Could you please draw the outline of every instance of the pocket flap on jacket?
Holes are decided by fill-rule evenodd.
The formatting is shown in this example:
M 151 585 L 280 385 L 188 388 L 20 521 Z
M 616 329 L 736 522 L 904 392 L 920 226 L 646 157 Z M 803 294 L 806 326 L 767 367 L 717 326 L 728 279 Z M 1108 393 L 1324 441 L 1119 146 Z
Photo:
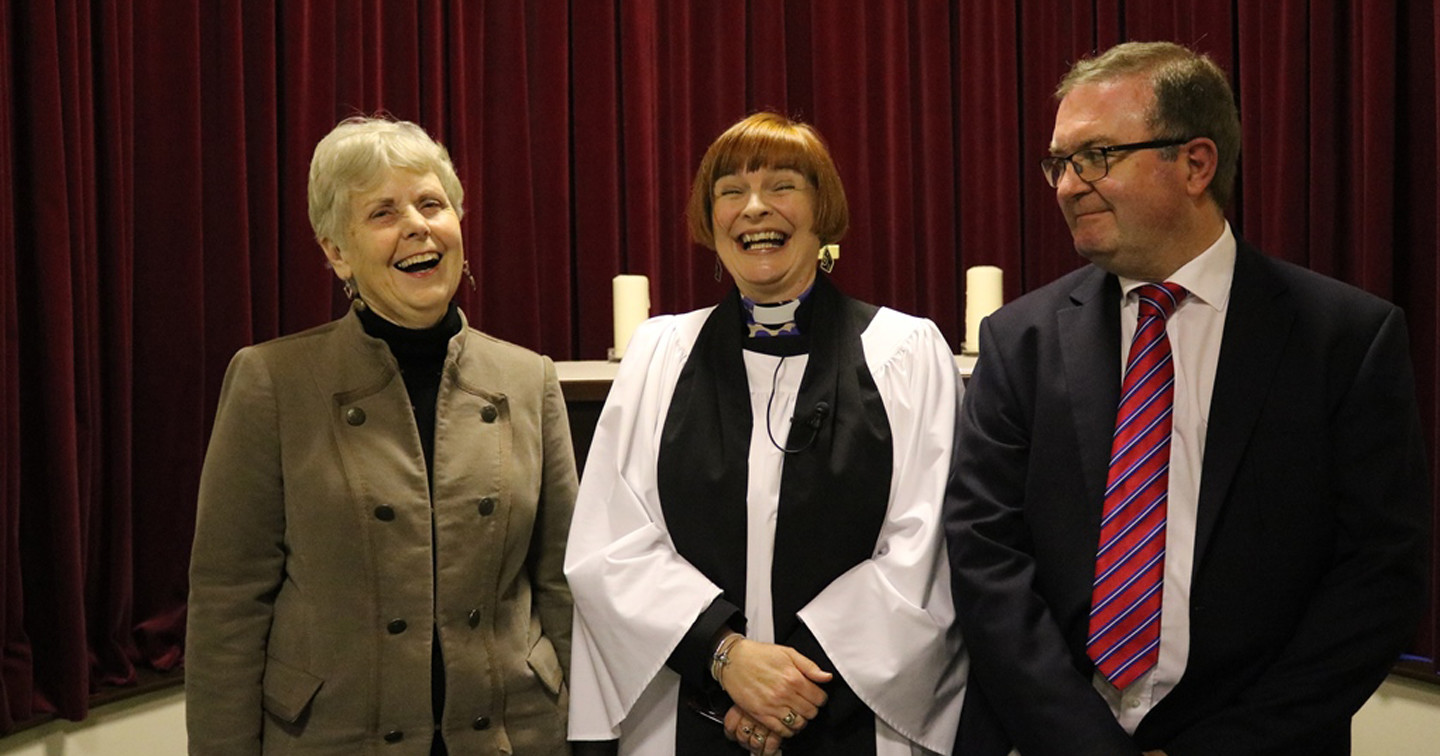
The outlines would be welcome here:
M 553 695 L 559 695 L 564 681 L 564 674 L 553 646 L 548 638 L 541 636 L 539 641 L 532 647 L 526 661 L 545 687 Z
M 295 723 L 323 684 L 323 679 L 271 657 L 267 657 L 262 685 L 264 709 L 287 723 Z

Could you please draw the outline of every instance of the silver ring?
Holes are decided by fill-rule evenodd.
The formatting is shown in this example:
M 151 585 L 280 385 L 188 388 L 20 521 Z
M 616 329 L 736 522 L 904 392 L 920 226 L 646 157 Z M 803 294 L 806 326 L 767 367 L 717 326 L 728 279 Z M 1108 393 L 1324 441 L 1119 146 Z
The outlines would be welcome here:
M 796 714 L 793 710 L 788 712 L 781 720 L 786 727 L 790 727 L 796 722 L 797 718 Z
M 752 727 L 748 726 L 741 728 L 742 733 L 748 736 L 752 734 Z

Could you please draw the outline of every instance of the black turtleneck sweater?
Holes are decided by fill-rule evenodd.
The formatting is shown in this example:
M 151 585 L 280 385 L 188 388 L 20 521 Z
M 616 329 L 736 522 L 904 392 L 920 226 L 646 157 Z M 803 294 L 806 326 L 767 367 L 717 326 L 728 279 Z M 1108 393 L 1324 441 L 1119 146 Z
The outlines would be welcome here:
M 436 404 L 441 376 L 450 340 L 460 330 L 461 320 L 457 306 L 452 303 L 443 318 L 436 325 L 422 329 L 411 329 L 394 324 L 368 309 L 357 311 L 367 335 L 383 340 L 397 360 L 414 414 L 427 467 L 427 476 L 433 485 L 434 437 Z

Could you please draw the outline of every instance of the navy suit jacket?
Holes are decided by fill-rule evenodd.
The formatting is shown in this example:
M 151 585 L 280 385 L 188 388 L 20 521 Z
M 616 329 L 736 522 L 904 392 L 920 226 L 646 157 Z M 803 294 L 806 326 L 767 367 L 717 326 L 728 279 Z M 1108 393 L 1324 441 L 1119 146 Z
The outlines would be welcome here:
M 1194 754 L 1348 754 L 1350 717 L 1377 687 L 1413 633 L 1423 607 L 1429 481 L 1402 311 L 1375 296 L 1262 254 L 1240 242 L 1212 398 L 1202 469 L 1189 613 L 1191 646 L 1184 676 L 1129 737 L 1091 686 L 1093 667 L 1085 651 L 1095 552 L 1121 375 L 1118 279 L 1091 265 L 997 310 L 981 327 L 981 355 L 962 403 L 945 519 L 957 611 L 973 663 L 957 755 L 1004 754 L 1013 743 L 1025 756 L 1130 754 L 1162 748 L 1171 756 Z

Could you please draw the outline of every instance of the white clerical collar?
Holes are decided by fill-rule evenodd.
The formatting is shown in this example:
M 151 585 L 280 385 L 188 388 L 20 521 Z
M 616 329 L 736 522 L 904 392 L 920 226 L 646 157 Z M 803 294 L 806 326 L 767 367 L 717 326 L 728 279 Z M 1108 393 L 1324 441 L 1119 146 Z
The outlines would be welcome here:
M 783 325 L 793 322 L 797 311 L 801 303 L 800 298 L 780 303 L 770 304 L 754 303 L 752 309 L 752 317 L 755 323 L 771 326 Z

